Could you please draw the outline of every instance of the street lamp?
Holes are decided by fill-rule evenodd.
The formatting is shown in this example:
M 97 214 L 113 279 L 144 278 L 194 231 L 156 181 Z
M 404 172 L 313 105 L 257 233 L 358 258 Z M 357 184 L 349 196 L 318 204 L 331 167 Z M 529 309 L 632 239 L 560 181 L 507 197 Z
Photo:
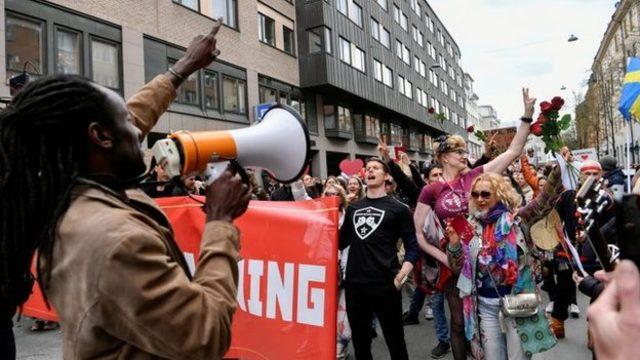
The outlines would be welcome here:
M 561 86 L 560 90 L 562 91 L 567 89 L 566 86 L 562 85 L 564 86 Z
M 578 40 L 578 36 L 577 38 L 574 34 L 571 34 L 567 41 L 570 42 L 574 42 Z

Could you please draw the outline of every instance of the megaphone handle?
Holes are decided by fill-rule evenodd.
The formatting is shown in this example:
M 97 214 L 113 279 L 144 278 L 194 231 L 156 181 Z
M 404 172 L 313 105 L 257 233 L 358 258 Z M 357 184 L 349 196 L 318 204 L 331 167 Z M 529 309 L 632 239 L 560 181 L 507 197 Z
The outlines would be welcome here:
M 251 185 L 250 179 L 247 173 L 243 167 L 235 160 L 231 160 L 227 161 L 217 162 L 212 162 L 208 163 L 205 172 L 205 184 L 210 185 L 214 181 L 225 171 L 230 167 L 239 175 L 241 179 L 247 186 Z
M 224 171 L 226 171 L 229 166 L 229 161 L 224 161 L 220 162 L 209 162 L 206 167 L 204 177 L 205 175 L 204 181 L 207 186 L 214 182 Z

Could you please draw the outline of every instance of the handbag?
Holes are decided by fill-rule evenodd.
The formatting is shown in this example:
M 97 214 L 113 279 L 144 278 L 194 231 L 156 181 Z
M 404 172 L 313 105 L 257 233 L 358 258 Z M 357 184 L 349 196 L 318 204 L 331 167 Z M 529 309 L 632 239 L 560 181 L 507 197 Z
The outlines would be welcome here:
M 521 293 L 519 294 L 513 294 L 505 295 L 500 298 L 501 311 L 505 317 L 514 318 L 526 318 L 534 316 L 538 313 L 539 305 L 537 294 L 533 293 Z M 495 280 L 489 270 L 488 272 L 490 278 L 491 278 L 493 286 L 497 294 L 499 293 Z

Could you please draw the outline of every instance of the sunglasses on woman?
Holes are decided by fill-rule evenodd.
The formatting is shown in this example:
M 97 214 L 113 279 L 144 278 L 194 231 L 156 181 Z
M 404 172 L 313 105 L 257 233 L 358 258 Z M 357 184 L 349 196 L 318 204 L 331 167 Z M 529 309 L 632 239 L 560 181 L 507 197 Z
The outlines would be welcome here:
M 489 199 L 492 195 L 492 193 L 488 191 L 482 191 L 478 192 L 476 191 L 472 191 L 471 193 L 471 197 L 475 199 L 481 198 L 485 199 Z

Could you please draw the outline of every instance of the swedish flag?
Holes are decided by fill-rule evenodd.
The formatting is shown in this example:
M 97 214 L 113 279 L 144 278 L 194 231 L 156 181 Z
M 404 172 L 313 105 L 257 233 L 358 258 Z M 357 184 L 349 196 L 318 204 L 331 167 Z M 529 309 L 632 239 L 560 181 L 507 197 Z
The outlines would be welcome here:
M 637 120 L 640 119 L 640 58 L 629 58 L 629 61 L 620 98 L 619 110 L 627 121 L 631 121 L 631 116 L 635 116 Z

